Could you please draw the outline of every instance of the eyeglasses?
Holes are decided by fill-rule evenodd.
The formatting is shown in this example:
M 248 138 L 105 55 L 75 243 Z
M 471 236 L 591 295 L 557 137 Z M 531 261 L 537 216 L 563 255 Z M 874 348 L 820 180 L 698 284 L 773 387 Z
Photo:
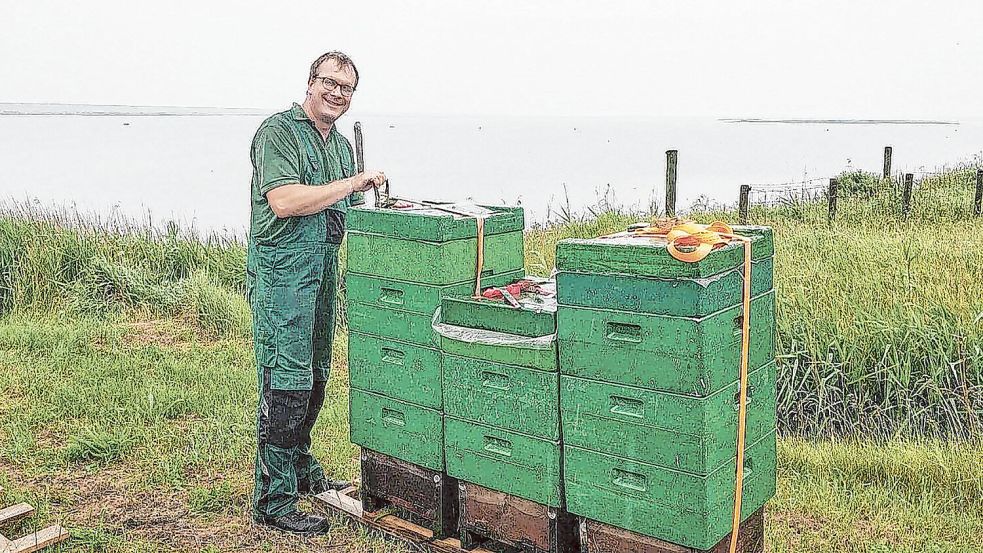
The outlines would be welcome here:
M 333 92 L 335 89 L 340 87 L 341 92 L 344 97 L 351 97 L 355 90 L 354 86 L 340 83 L 329 77 L 317 76 L 314 78 L 321 80 L 322 84 L 329 92 Z

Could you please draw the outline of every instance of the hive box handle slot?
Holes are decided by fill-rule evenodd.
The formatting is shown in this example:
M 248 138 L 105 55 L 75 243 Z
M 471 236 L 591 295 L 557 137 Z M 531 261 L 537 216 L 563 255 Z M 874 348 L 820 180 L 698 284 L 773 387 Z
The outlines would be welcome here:
M 623 397 L 615 395 L 611 397 L 611 413 L 616 414 L 639 418 L 644 418 L 644 405 L 642 401 L 637 399 Z
M 640 325 L 614 322 L 608 322 L 606 338 L 613 341 L 636 343 L 641 343 L 642 339 L 642 330 Z
M 382 303 L 393 305 L 403 305 L 404 302 L 403 297 L 403 291 L 391 288 L 384 288 L 381 289 L 379 300 Z
M 383 408 L 382 413 L 382 420 L 384 424 L 391 426 L 405 426 L 405 417 L 404 413 L 388 408 Z
M 382 360 L 387 363 L 395 365 L 402 366 L 405 355 L 404 352 L 391 348 L 383 347 L 382 350 Z
M 508 375 L 487 371 L 483 371 L 482 376 L 483 380 L 482 385 L 487 388 L 504 391 L 508 391 L 510 388 Z
M 484 446 L 484 450 L 498 455 L 510 457 L 512 453 L 512 443 L 506 440 L 491 436 L 484 436 L 485 445 Z
M 647 480 L 645 476 L 641 474 L 616 468 L 614 471 L 613 483 L 617 486 L 633 491 L 644 492 L 647 490 Z
M 752 403 L 752 399 L 754 394 L 754 386 L 749 386 L 747 390 L 746 404 L 749 405 Z M 739 409 L 740 405 L 740 390 L 734 394 L 734 405 L 735 409 Z

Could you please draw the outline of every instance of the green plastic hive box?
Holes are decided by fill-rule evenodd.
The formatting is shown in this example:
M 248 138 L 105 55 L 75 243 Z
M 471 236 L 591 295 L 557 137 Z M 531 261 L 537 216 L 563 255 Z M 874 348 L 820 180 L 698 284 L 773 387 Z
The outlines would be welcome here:
M 435 349 L 389 339 L 353 332 L 349 333 L 349 379 L 351 388 L 375 393 L 438 410 L 442 410 L 442 391 L 441 352 Z
M 404 281 L 391 278 L 375 277 L 353 273 L 349 269 L 346 273 L 346 290 L 347 300 L 353 303 L 423 314 L 431 317 L 443 298 L 449 296 L 465 296 L 473 293 L 475 286 L 474 274 L 463 282 L 439 286 Z M 525 273 L 522 269 L 482 279 L 482 286 L 502 286 L 523 278 Z
M 735 382 L 707 397 L 701 398 L 588 380 L 563 375 L 561 379 L 561 411 L 564 444 L 700 475 L 708 475 L 736 455 L 739 381 Z M 746 431 L 746 442 L 752 443 L 774 431 L 776 423 L 776 406 L 775 393 L 776 365 L 772 362 L 749 373 Z
M 454 296 L 450 295 L 443 298 L 441 305 L 442 322 L 458 326 L 530 337 L 545 336 L 556 332 L 556 301 L 540 310 L 525 308 L 517 308 L 501 301 L 474 298 L 467 296 Z M 491 282 L 487 286 L 497 286 Z
M 433 470 L 444 470 L 443 444 L 443 417 L 439 411 L 400 401 L 380 395 L 351 389 L 349 421 L 352 443 Z
M 474 291 L 474 280 L 443 286 L 429 285 L 348 273 L 346 280 L 348 323 L 350 330 L 363 333 L 436 348 L 440 346 L 439 339 L 432 329 L 433 316 L 443 297 L 450 294 L 466 294 Z M 488 286 L 501 286 L 523 277 L 524 272 L 520 270 L 491 276 L 482 281 Z
M 615 274 L 594 274 L 565 271 L 556 274 L 558 301 L 562 306 L 588 307 L 685 317 L 697 317 L 704 316 L 741 303 L 743 296 L 743 265 L 707 278 L 676 278 L 668 279 Z M 773 289 L 773 258 L 765 258 L 752 263 L 752 295 L 759 295 Z
M 564 446 L 564 485 L 567 510 L 578 515 L 683 546 L 703 550 L 710 549 L 730 532 L 732 523 L 737 459 L 732 459 L 708 476 L 700 476 L 570 446 Z M 759 509 L 774 495 L 776 487 L 776 441 L 773 431 L 746 448 L 741 519 L 745 519 Z
M 556 326 L 555 302 L 544 309 L 517 308 L 495 301 L 456 297 L 445 297 L 441 305 L 441 323 L 465 329 L 473 329 L 477 335 L 487 331 L 506 334 L 521 338 L 540 338 L 554 335 Z M 497 363 L 550 371 L 557 371 L 557 342 L 551 339 L 548 345 L 538 346 L 520 343 L 510 343 L 494 344 L 468 338 L 454 337 L 445 334 L 440 337 L 441 348 L 445 353 Z
M 459 206 L 447 203 L 433 203 L 434 208 L 409 210 L 397 209 L 377 209 L 370 207 L 357 207 L 349 209 L 346 219 L 347 230 L 402 239 L 436 242 L 442 242 L 475 237 L 477 233 L 477 223 L 474 217 L 463 217 L 437 208 L 441 206 L 455 211 Z M 493 235 L 524 230 L 524 213 L 521 207 L 481 206 L 491 211 L 492 215 L 486 218 L 484 224 L 484 235 Z
M 441 348 L 444 353 L 494 362 L 532 368 L 544 371 L 557 371 L 557 342 L 552 342 L 548 348 L 531 348 L 514 345 L 493 345 L 463 341 L 441 336 Z
M 553 507 L 562 506 L 561 455 L 561 446 L 556 442 L 454 418 L 447 416 L 445 420 L 445 446 L 447 473 L 456 478 Z
M 590 239 L 566 239 L 557 243 L 556 260 L 557 270 L 593 274 L 620 274 L 669 279 L 682 278 L 707 278 L 741 266 L 744 258 L 743 245 L 735 242 L 713 251 L 701 261 L 693 263 L 678 260 L 669 255 L 664 237 L 634 236 L 625 233 Z M 772 257 L 774 250 L 771 228 L 765 227 L 748 227 L 734 227 L 735 232 L 752 239 L 752 260 L 762 260 Z
M 433 285 L 449 285 L 474 279 L 477 265 L 477 227 L 475 218 L 458 216 L 437 210 L 382 210 L 363 208 L 353 208 L 348 215 L 347 268 L 352 273 Z M 490 208 L 495 213 L 485 219 L 482 278 L 523 269 L 523 220 L 521 208 Z
M 443 366 L 444 398 L 444 410 L 447 415 L 554 441 L 559 439 L 559 390 L 557 373 L 526 368 L 445 354 Z
M 699 318 L 676 317 L 587 308 L 563 307 L 558 312 L 558 331 L 560 373 L 578 377 L 702 397 L 709 395 L 736 381 L 740 364 L 742 304 Z M 751 302 L 749 367 L 761 367 L 774 359 L 774 291 L 753 298 Z

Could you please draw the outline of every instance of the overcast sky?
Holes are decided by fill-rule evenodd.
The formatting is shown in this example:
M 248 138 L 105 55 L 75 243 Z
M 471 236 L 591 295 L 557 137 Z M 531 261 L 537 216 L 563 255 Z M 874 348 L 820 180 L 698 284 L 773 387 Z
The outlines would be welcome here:
M 72 2 L 4 0 L 0 29 L 0 102 L 37 102 L 279 108 L 303 97 L 310 61 L 325 50 L 340 49 L 354 57 L 362 76 L 354 106 L 362 113 L 605 115 L 899 118 L 983 117 L 983 3 L 974 0 L 898 1 L 646 1 L 433 1 L 385 2 L 363 0 L 302 2 L 169 0 L 165 2 L 96 0 Z

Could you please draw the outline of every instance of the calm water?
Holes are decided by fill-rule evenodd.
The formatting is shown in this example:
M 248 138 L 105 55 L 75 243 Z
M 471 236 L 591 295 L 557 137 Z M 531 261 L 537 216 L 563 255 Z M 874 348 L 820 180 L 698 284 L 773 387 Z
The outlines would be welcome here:
M 395 195 L 418 199 L 472 199 L 486 204 L 520 203 L 528 210 L 527 223 L 542 222 L 568 200 L 573 211 L 582 211 L 605 197 L 616 205 L 646 207 L 654 196 L 660 205 L 664 196 L 665 149 L 679 149 L 679 209 L 701 196 L 734 204 L 740 184 L 791 182 L 831 176 L 848 167 L 880 172 L 884 145 L 894 145 L 894 171 L 928 171 L 961 162 L 979 162 L 983 154 L 983 120 L 962 120 L 959 125 L 795 123 L 734 123 L 708 119 L 663 119 L 467 118 L 362 116 L 367 166 L 387 171 Z M 0 195 L 108 214 L 116 213 L 157 222 L 172 218 L 201 229 L 245 233 L 250 178 L 249 143 L 263 116 L 247 115 L 175 116 L 128 116 L 0 115 Z M 354 116 L 349 116 L 340 129 L 351 138 Z

